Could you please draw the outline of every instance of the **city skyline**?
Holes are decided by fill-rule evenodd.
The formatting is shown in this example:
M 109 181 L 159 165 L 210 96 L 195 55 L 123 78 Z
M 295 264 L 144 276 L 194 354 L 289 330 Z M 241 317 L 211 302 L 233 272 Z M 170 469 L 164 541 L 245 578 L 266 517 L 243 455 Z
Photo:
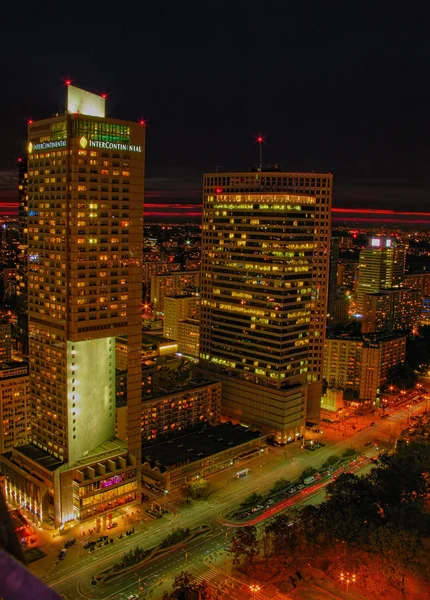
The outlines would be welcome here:
M 4 52 L 14 49 L 14 66 L 5 63 L 3 81 L 9 97 L 1 102 L 4 143 L 0 149 L 0 200 L 9 201 L 16 187 L 15 162 L 24 151 L 26 122 L 63 108 L 61 84 L 68 79 L 91 92 L 108 94 L 108 114 L 123 114 L 130 120 L 148 120 L 148 199 L 153 194 L 170 202 L 185 202 L 199 197 L 201 174 L 221 166 L 223 170 L 245 170 L 259 160 L 255 137 L 261 133 L 265 136 L 264 163 L 278 163 L 283 170 L 333 172 L 336 176 L 335 207 L 398 208 L 407 203 L 412 210 L 424 209 L 429 190 L 427 141 L 428 131 L 427 109 L 430 87 L 423 74 L 430 51 L 424 28 L 428 9 L 413 8 L 406 11 L 399 1 L 391 3 L 389 15 L 382 7 L 324 7 L 312 0 L 309 7 L 265 5 L 253 0 L 244 12 L 238 4 L 208 14 L 204 7 L 179 9 L 174 5 L 135 7 L 132 18 L 117 28 L 109 16 L 88 6 L 87 22 L 98 24 L 91 29 L 91 44 L 105 48 L 110 68 L 102 68 L 93 54 L 75 46 L 81 32 L 63 27 L 63 14 L 33 15 L 29 21 L 18 18 L 15 6 L 7 6 L 5 20 L 10 23 L 1 40 Z M 63 47 L 45 62 L 46 47 L 32 40 L 41 19 L 54 31 L 62 29 Z M 41 82 L 36 65 L 43 63 L 45 71 Z M 127 60 L 118 50 L 127 46 Z M 55 98 L 50 107 L 45 98 Z

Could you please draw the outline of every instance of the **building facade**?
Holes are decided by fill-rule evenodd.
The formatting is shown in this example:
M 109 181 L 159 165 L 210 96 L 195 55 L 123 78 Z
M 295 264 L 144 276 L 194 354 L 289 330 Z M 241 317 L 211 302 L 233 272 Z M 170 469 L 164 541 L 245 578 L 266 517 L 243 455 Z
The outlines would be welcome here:
M 375 402 L 378 396 L 380 389 L 386 382 L 391 368 L 404 362 L 406 350 L 406 336 L 394 334 L 390 336 L 354 339 L 345 337 L 338 338 L 330 337 L 325 340 L 324 378 L 331 389 L 353 392 L 358 399 Z
M 30 413 L 29 372 L 27 363 L 12 362 L 8 363 L 0 363 L 0 454 L 11 451 L 14 447 L 27 444 L 29 435 Z
M 214 372 L 223 383 L 223 412 L 228 417 L 262 430 L 284 443 L 303 434 L 306 417 L 318 421 L 321 393 L 322 358 L 326 319 L 332 184 L 332 175 L 260 171 L 235 173 L 209 173 L 204 175 L 203 212 L 200 364 L 203 369 Z
M 185 319 L 187 320 L 180 321 L 178 325 L 178 352 L 188 357 L 198 359 L 200 352 L 200 321 L 197 319 Z
M 164 301 L 165 297 L 170 296 L 194 294 L 198 293 L 200 282 L 200 271 L 178 271 L 176 272 L 156 275 L 151 278 L 151 303 L 153 304 L 155 312 L 164 313 Z
M 408 331 L 417 333 L 417 328 L 421 320 L 423 300 L 423 292 L 419 290 L 401 288 L 394 290 L 388 290 L 364 295 L 363 306 L 362 333 L 391 333 L 397 331 Z
M 57 526 L 65 521 L 82 519 L 78 505 L 73 504 L 73 485 L 62 486 L 78 461 L 87 460 L 115 435 L 115 336 L 126 333 L 128 343 L 128 374 L 127 378 L 129 463 L 140 465 L 141 343 L 142 258 L 143 238 L 142 204 L 144 187 L 144 158 L 145 128 L 142 124 L 105 117 L 105 99 L 68 85 L 67 112 L 28 125 L 28 295 L 30 378 L 32 414 L 31 443 L 8 457 L 8 468 L 21 464 L 30 471 L 47 464 L 52 477 L 48 518 Z M 43 507 L 47 504 L 39 498 L 37 513 L 41 520 L 45 518 Z
M 6 362 L 7 363 L 11 361 L 12 355 L 12 333 L 11 324 L 6 321 L 0 321 L 0 363 Z
M 362 314 L 364 309 L 364 294 L 375 293 L 385 289 L 396 288 L 400 287 L 403 279 L 406 257 L 406 248 L 399 246 L 383 246 L 379 245 L 366 248 L 360 251 L 356 301 L 358 313 Z M 391 240 L 386 240 L 387 245 Z
M 164 311 L 163 334 L 166 337 L 178 341 L 179 335 L 179 323 L 185 319 L 198 317 L 199 311 L 199 297 L 195 296 L 175 296 L 165 297 L 164 302 Z

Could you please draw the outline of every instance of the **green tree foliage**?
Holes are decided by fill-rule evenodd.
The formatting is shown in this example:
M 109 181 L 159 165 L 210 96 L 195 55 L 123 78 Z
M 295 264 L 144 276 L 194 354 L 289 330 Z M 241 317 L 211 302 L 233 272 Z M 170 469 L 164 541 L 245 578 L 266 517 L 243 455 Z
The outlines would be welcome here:
M 306 468 L 305 468 L 299 478 L 301 480 L 303 480 L 309 477 L 314 475 L 317 471 L 318 470 L 311 466 Z
M 281 479 L 276 480 L 271 489 L 270 492 L 272 494 L 278 493 L 286 488 L 290 485 L 290 483 L 287 479 L 283 478 L 279 478 Z
M 250 495 L 241 503 L 240 508 L 245 508 L 252 507 L 262 502 L 263 501 L 263 497 L 255 492 Z
M 170 533 L 160 544 L 160 548 L 164 548 L 172 545 L 176 543 L 180 542 L 185 539 L 191 534 L 189 528 L 184 529 L 182 528 L 177 528 Z
M 330 455 L 324 463 L 323 462 L 322 469 L 325 470 L 329 468 L 329 467 L 338 463 L 339 461 L 339 457 L 336 455 Z
M 348 448 L 343 452 L 342 457 L 347 458 L 353 456 L 357 453 L 354 447 L 349 447 L 351 448 Z
M 255 526 L 247 526 L 237 530 L 236 534 L 233 538 L 231 547 L 234 554 L 234 561 L 236 564 L 240 562 L 241 557 L 244 556 L 246 561 L 247 562 L 252 564 L 259 550 L 259 543 L 257 537 L 257 530 Z
M 194 499 L 198 499 L 205 498 L 208 494 L 210 487 L 210 483 L 205 479 L 199 479 L 194 481 L 186 483 L 185 490 L 186 495 Z
M 386 454 L 381 457 L 378 468 L 373 471 L 372 478 L 380 503 L 385 507 L 398 505 L 403 502 L 415 501 L 421 504 L 427 502 L 430 492 L 430 479 L 428 475 L 430 471 L 430 445 L 413 442 L 412 443 L 399 447 L 393 455 Z
M 193 575 L 186 571 L 184 571 L 176 576 L 172 585 L 172 591 L 169 595 L 168 591 L 164 593 L 163 600 L 216 600 L 216 594 L 208 584 L 204 581 L 200 583 L 195 582 Z

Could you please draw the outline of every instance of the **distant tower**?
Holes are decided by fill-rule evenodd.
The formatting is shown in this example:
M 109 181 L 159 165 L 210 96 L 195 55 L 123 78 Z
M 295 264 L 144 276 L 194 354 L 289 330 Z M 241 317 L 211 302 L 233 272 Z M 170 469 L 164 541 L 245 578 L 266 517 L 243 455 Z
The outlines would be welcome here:
M 401 286 L 404 273 L 407 249 L 403 246 L 395 246 L 391 239 L 383 238 L 371 238 L 371 246 L 360 251 L 357 291 L 357 312 L 362 314 L 364 309 L 364 295 L 370 293 L 375 293 L 385 289 L 396 288 Z

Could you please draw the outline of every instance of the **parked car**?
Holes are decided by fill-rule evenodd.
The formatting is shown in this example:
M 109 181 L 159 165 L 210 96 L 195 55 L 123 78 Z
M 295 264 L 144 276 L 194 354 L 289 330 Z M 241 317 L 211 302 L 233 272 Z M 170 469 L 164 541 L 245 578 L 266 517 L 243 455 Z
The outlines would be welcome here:
M 72 546 L 76 543 L 76 539 L 74 538 L 70 538 L 72 539 L 67 540 L 65 544 L 65 548 L 68 548 Z
M 58 557 L 59 560 L 63 560 L 65 557 L 67 553 L 67 550 L 65 549 L 63 549 L 59 552 Z
M 110 523 L 107 527 L 108 530 L 112 529 L 118 526 L 118 523 L 117 522 L 114 522 Z
M 89 541 L 85 543 L 84 548 L 85 549 L 91 548 L 95 546 L 96 544 L 96 542 L 94 541 Z

